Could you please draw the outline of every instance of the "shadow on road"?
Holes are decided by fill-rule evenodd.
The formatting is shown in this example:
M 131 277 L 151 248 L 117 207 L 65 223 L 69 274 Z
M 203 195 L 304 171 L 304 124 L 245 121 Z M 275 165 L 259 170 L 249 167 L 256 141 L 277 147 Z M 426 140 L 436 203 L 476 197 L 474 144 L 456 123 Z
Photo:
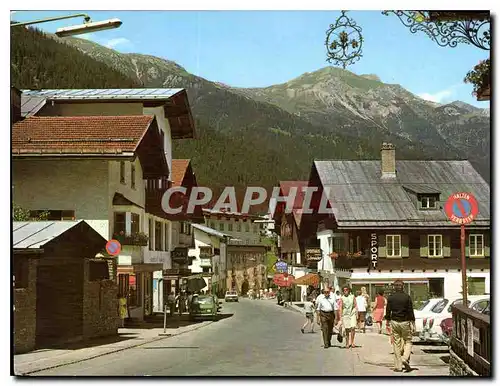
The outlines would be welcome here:
M 137 333 L 124 333 L 120 334 L 104 337 L 95 338 L 91 339 L 68 343 L 60 342 L 62 343 L 41 343 L 37 346 L 37 350 L 50 349 L 78 350 L 84 348 L 89 348 L 104 345 L 118 343 L 126 341 L 132 339 L 137 339 Z
M 182 347 L 178 346 L 174 347 L 170 346 L 154 346 L 150 347 L 143 347 L 143 349 L 180 349 L 199 349 L 200 347 L 195 346 L 197 347 L 190 346 Z
M 177 328 L 189 326 L 199 324 L 205 321 L 210 320 L 219 321 L 233 316 L 235 314 L 218 314 L 215 318 L 211 317 L 191 319 L 188 314 L 184 314 L 181 316 L 177 315 L 169 316 L 168 314 L 166 325 L 167 329 Z M 148 329 L 163 328 L 164 324 L 163 314 L 158 314 L 149 317 L 143 321 L 127 321 L 125 325 L 126 328 L 137 329 Z

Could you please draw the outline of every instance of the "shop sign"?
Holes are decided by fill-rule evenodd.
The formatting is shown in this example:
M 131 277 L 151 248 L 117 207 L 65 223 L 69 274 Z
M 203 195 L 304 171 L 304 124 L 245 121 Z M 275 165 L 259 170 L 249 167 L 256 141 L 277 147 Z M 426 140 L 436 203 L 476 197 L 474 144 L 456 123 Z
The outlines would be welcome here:
M 177 247 L 179 248 L 175 248 L 175 250 L 171 252 L 172 261 L 179 264 L 186 264 L 188 261 L 188 248 L 186 247 Z
M 307 248 L 306 251 L 306 260 L 309 261 L 320 261 L 322 258 L 322 252 L 320 248 Z
M 200 247 L 200 259 L 208 259 L 212 257 L 213 255 L 212 251 L 212 247 Z
M 372 232 L 371 236 L 370 249 L 371 261 L 371 265 L 374 269 L 377 267 L 378 257 L 378 245 L 377 234 Z

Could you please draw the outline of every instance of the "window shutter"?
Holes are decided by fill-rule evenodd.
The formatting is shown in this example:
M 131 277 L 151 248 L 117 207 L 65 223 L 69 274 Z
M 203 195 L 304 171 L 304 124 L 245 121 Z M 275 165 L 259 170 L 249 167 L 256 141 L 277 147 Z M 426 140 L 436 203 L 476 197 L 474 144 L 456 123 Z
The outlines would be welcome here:
M 489 232 L 485 232 L 483 235 L 484 241 L 484 251 L 485 257 L 490 257 L 490 234 Z
M 383 258 L 387 257 L 386 256 L 386 235 L 384 234 L 378 236 L 378 257 Z
M 428 235 L 426 234 L 424 234 L 420 236 L 420 257 L 428 257 Z
M 450 257 L 451 255 L 451 242 L 450 237 L 448 234 L 444 234 L 442 237 L 443 243 L 443 257 Z
M 401 253 L 402 257 L 409 257 L 409 238 L 407 234 L 403 234 L 402 236 L 401 234 Z

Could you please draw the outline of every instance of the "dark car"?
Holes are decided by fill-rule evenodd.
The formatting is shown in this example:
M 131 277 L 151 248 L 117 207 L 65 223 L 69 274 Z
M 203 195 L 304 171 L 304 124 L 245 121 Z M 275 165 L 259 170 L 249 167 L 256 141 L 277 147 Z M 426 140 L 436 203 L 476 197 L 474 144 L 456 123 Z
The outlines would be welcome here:
M 215 318 L 219 310 L 221 309 L 220 304 L 216 296 L 210 295 L 199 295 L 197 296 L 193 296 L 189 312 L 190 320 L 208 318 Z

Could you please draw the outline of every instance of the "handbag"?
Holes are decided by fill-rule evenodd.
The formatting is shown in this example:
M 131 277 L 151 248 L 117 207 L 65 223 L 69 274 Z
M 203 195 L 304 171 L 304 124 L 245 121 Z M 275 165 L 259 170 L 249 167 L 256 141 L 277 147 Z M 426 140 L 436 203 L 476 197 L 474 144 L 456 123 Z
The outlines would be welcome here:
M 373 320 L 371 315 L 367 317 L 365 321 L 366 326 L 372 326 L 373 324 Z
M 337 335 L 337 341 L 340 343 L 344 342 L 343 341 L 343 335 L 342 326 L 340 326 L 339 329 L 339 331 Z

